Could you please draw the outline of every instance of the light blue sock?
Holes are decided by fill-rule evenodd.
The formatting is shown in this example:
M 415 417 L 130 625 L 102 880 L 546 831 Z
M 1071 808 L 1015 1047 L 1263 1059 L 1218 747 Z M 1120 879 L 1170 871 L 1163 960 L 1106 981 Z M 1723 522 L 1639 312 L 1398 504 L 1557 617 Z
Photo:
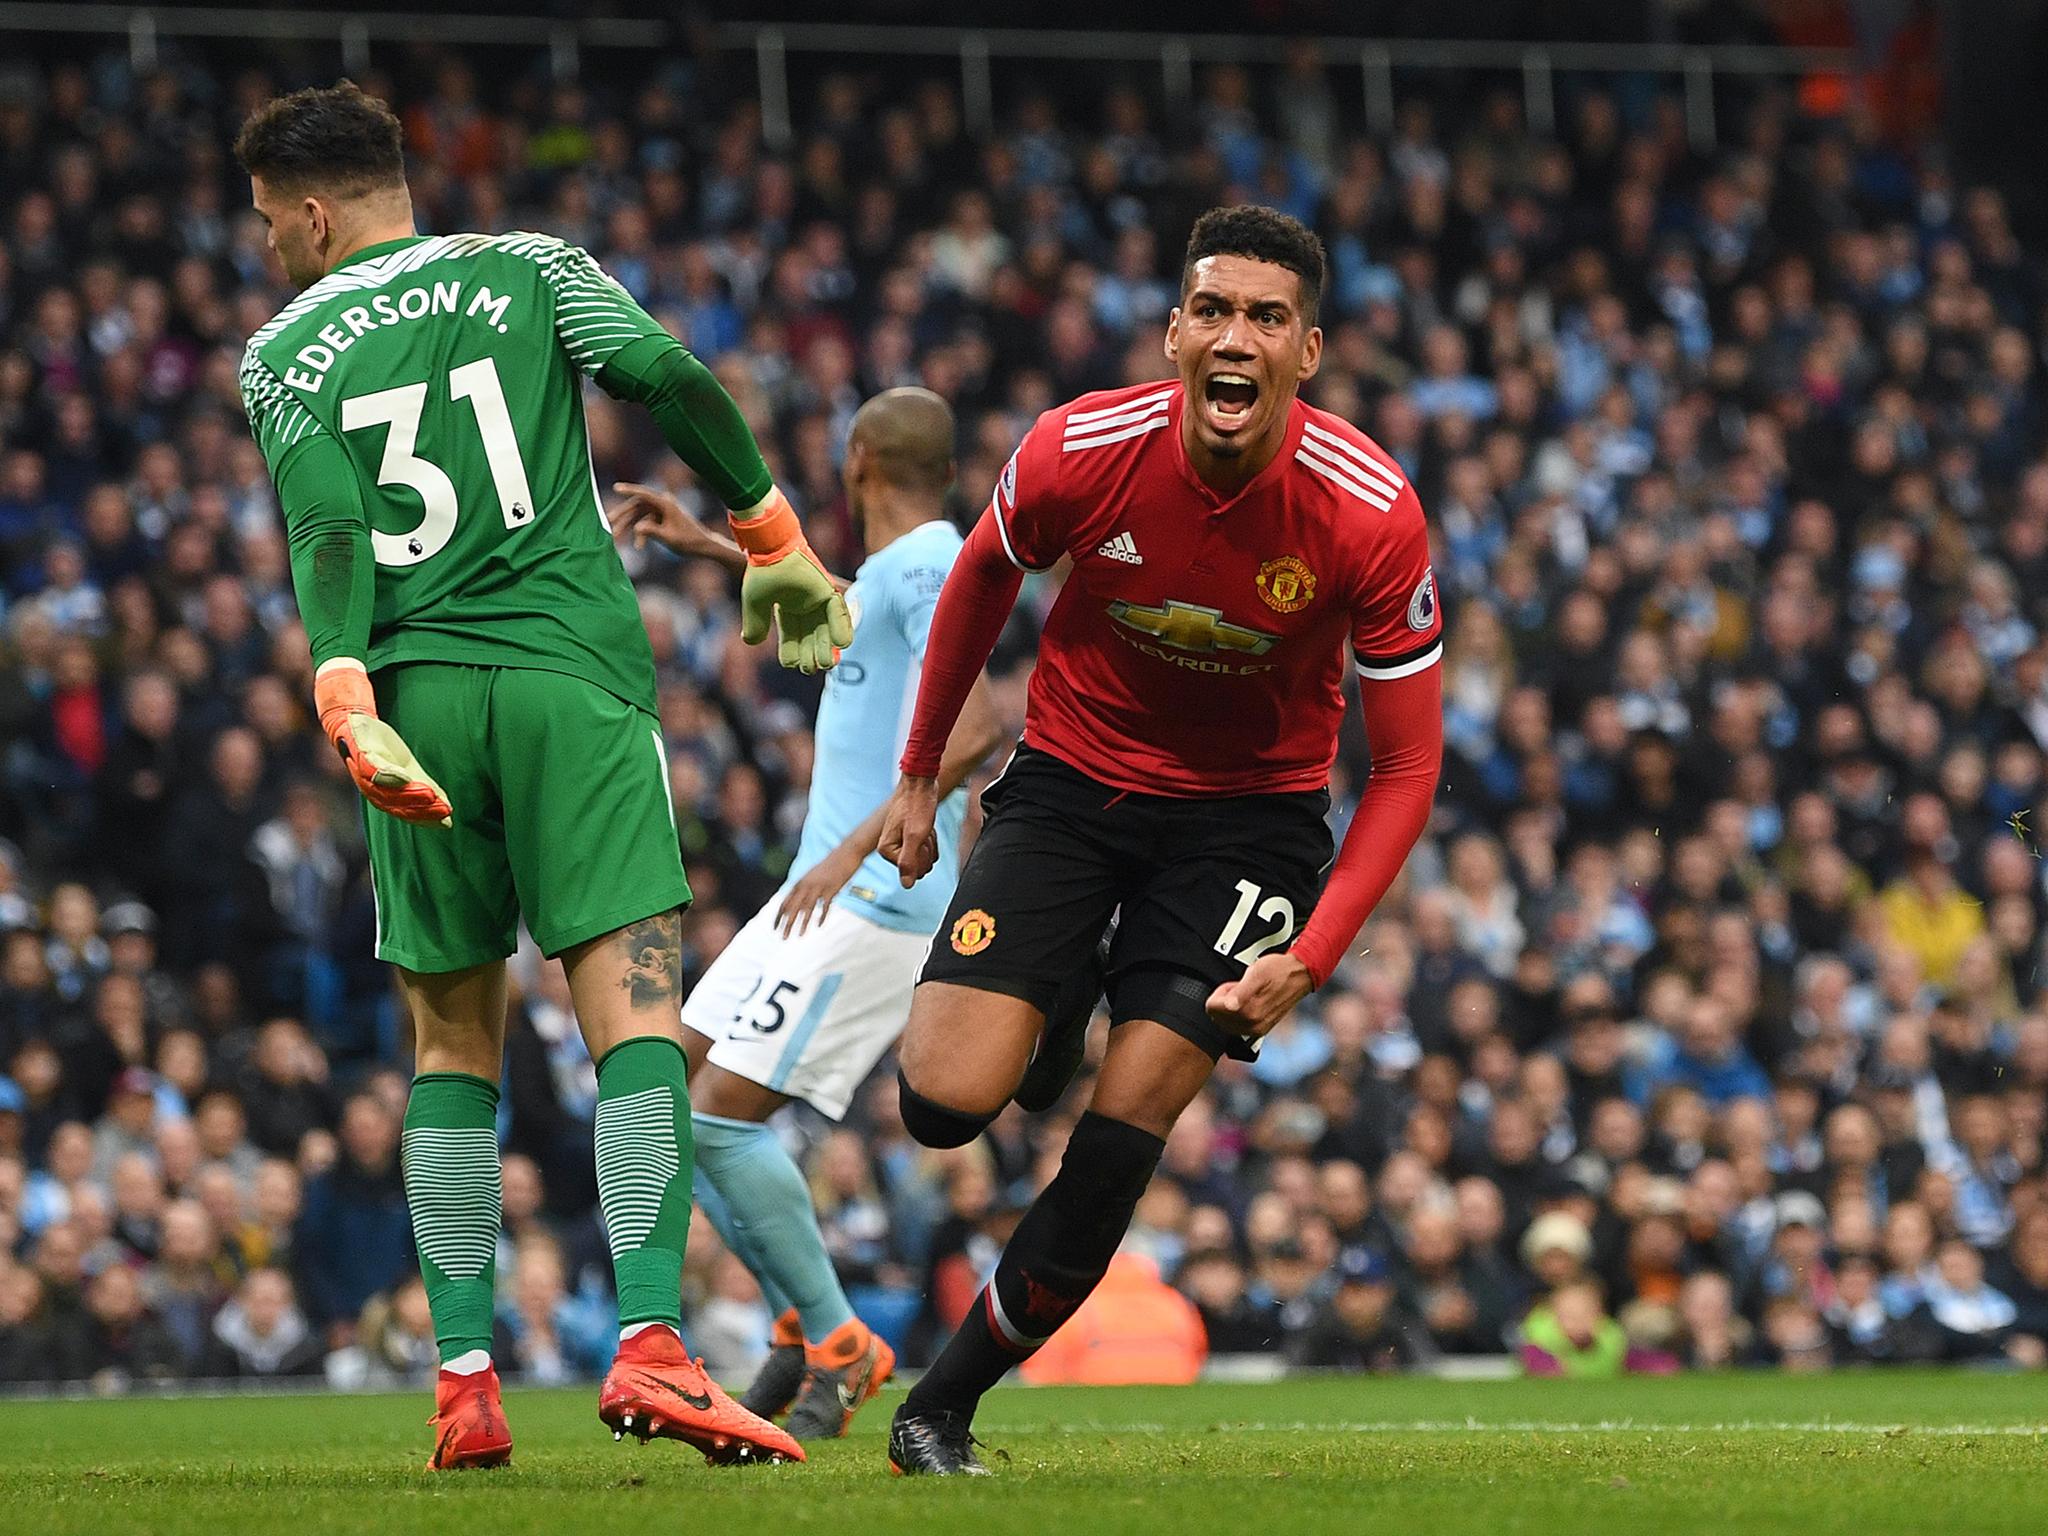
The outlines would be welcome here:
M 772 1313 L 778 1317 L 793 1305 L 767 1273 L 762 1257 L 746 1233 L 739 1228 L 729 1205 L 709 1176 L 696 1180 L 693 1190 L 694 1198 L 728 1249 L 740 1258 L 754 1276 Z
M 838 1281 L 818 1229 L 809 1191 L 801 1174 L 775 1134 L 765 1125 L 696 1113 L 694 1118 L 696 1162 L 704 1184 L 715 1187 L 727 1206 L 733 1225 L 748 1248 L 734 1250 L 749 1260 L 766 1291 L 771 1285 L 797 1308 L 806 1339 L 817 1344 L 855 1315 Z

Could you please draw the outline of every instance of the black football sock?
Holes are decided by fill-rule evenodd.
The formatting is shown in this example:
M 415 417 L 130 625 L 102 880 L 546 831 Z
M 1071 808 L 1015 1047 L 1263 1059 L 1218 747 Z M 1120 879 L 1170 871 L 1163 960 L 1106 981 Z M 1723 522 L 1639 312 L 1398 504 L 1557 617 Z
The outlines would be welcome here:
M 906 1406 L 913 1415 L 944 1410 L 971 1415 L 980 1397 L 1012 1367 L 1032 1355 L 1083 1302 L 1106 1271 L 1162 1156 L 1164 1141 L 1141 1129 L 1088 1111 L 1074 1130 L 1058 1173 L 1022 1218 L 1000 1259 L 995 1274 L 934 1364 L 910 1391 Z

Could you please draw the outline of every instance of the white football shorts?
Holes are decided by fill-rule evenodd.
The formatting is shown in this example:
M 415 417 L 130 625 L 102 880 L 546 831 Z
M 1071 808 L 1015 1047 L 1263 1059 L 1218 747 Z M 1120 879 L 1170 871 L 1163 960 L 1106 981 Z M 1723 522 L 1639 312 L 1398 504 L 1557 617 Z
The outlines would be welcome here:
M 709 1061 L 745 1079 L 806 1102 L 834 1121 L 841 1119 L 862 1082 L 905 1027 L 918 974 L 931 942 L 930 935 L 884 928 L 836 902 L 802 934 L 785 939 L 774 924 L 780 892 L 741 929 L 690 994 L 682 1009 L 682 1024 L 713 1041 Z

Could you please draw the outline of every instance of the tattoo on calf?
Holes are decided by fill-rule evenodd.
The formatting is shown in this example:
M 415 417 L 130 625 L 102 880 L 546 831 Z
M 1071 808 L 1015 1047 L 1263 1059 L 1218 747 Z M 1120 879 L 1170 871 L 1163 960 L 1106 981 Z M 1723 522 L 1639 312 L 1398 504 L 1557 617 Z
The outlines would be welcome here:
M 671 910 L 635 922 L 619 930 L 615 938 L 628 960 L 628 969 L 620 985 L 629 992 L 634 1007 L 657 1006 L 665 1002 L 679 1002 L 682 991 L 682 965 L 680 941 L 680 913 Z

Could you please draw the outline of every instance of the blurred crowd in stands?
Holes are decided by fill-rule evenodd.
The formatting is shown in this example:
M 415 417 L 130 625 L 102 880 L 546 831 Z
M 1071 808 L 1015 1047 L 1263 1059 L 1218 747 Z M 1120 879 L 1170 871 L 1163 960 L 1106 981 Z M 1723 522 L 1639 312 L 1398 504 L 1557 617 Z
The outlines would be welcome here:
M 2048 723 L 2048 456 L 2043 455 L 2044 288 L 1998 193 L 1953 178 L 1937 145 L 1902 150 L 1856 105 L 1819 120 L 1774 88 L 1724 106 L 1721 149 L 1693 152 L 1678 101 L 1646 80 L 1563 80 L 1554 138 L 1523 130 L 1520 93 L 1471 80 L 1403 93 L 1391 136 L 1367 138 L 1337 77 L 1306 47 L 1282 70 L 1205 69 L 1186 121 L 1134 86 L 1011 92 L 991 142 L 969 137 L 954 87 L 893 65 L 805 81 L 790 152 L 767 153 L 756 107 L 702 58 L 610 60 L 583 85 L 421 52 L 364 81 L 402 109 L 422 230 L 542 228 L 589 246 L 733 391 L 830 565 L 859 563 L 836 477 L 849 416 L 871 391 L 923 382 L 959 412 L 957 517 L 971 521 L 1034 414 L 1081 391 L 1165 375 L 1159 342 L 1188 225 L 1209 205 L 1255 199 L 1309 219 L 1329 246 L 1325 364 L 1308 397 L 1358 423 L 1399 459 L 1425 500 L 1448 618 L 1446 775 L 1434 825 L 1337 980 L 1243 1065 L 1228 1062 L 1174 1132 L 1129 1244 L 1199 1310 L 1209 1351 L 1368 1371 L 1515 1353 L 1536 1372 L 2048 1358 L 2048 1015 L 2039 978 L 2048 890 L 2038 841 Z M 317 730 L 274 500 L 234 387 L 242 340 L 287 297 L 225 146 L 245 109 L 295 78 L 168 51 L 152 73 L 109 56 L 0 62 L 0 1383 L 317 1375 L 344 1384 L 426 1380 L 435 1352 L 395 1161 L 409 1034 L 372 947 L 358 802 Z M 731 586 L 715 568 L 629 552 L 654 650 L 687 867 L 693 973 L 788 874 L 813 766 L 815 685 L 738 643 Z M 1073 1106 L 941 1155 L 906 1138 L 884 1074 L 841 1128 L 791 1115 L 829 1247 L 864 1311 L 918 1360 L 945 1338 L 1063 1143 Z M 519 957 L 507 1072 L 500 1369 L 547 1381 L 601 1370 L 614 1335 L 590 1153 L 595 1083 L 557 966 Z M 744 1272 L 700 1221 L 685 1282 L 692 1343 L 733 1374 L 764 1348 L 768 1318 Z M 638 414 L 592 395 L 597 478 L 661 482 L 715 512 Z M 992 670 L 1013 725 L 1052 578 L 1035 578 Z M 1354 726 L 1333 786 L 1341 822 L 1370 760 Z

